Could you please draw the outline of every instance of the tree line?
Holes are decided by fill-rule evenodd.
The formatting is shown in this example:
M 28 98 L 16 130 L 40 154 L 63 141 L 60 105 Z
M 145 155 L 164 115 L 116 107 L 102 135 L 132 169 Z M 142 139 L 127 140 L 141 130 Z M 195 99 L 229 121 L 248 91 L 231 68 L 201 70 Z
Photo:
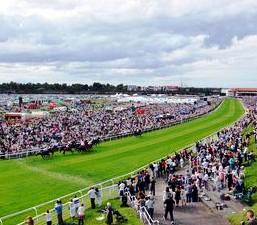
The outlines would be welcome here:
M 96 82 L 91 85 L 75 83 L 76 84 L 70 84 L 62 83 L 64 84 L 56 83 L 52 84 L 46 83 L 20 83 L 12 82 L 8 83 L 4 83 L 0 84 L 0 93 L 11 94 L 106 94 L 125 93 L 132 94 L 130 93 L 149 94 L 175 94 L 198 95 L 221 95 L 221 88 L 206 88 L 184 87 L 179 87 L 177 90 L 169 91 L 163 89 L 156 91 L 149 89 L 140 90 L 140 89 L 133 91 L 128 91 L 127 86 L 122 84 L 114 85 L 108 83 L 104 84 Z
M 98 93 L 123 93 L 127 91 L 127 86 L 126 86 L 122 84 L 117 85 L 107 84 L 103 84 L 96 82 L 91 85 L 85 84 L 73 84 L 69 85 L 65 83 L 61 84 L 57 83 L 52 84 L 46 83 L 21 83 L 12 82 L 8 83 L 4 83 L 0 84 L 0 93 L 17 94 L 75 94 Z

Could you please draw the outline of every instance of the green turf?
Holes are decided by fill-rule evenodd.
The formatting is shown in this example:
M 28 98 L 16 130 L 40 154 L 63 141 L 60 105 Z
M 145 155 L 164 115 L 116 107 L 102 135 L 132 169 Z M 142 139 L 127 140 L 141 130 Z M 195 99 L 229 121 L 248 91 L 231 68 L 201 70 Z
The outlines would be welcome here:
M 125 207 L 120 207 L 120 200 L 118 199 L 112 199 L 114 200 L 109 200 L 109 201 L 114 209 L 119 211 L 122 215 L 126 217 L 128 221 L 123 225 L 143 225 L 143 224 L 136 213 L 136 212 L 134 209 Z M 96 211 L 97 210 L 87 209 L 85 215 L 86 213 L 85 219 L 85 223 L 89 225 L 106 225 L 106 221 L 105 219 L 101 221 L 96 220 L 97 217 L 102 217 L 103 215 L 106 216 L 105 214 L 102 214 Z M 77 220 L 73 221 L 74 220 L 67 220 L 67 222 L 72 223 L 72 222 L 76 224 L 77 224 Z M 115 215 L 114 218 L 114 224 L 118 224 L 116 222 Z M 106 203 L 108 202 L 104 202 L 104 206 L 106 206 Z
M 86 154 L 70 154 L 65 156 L 57 155 L 52 160 L 43 160 L 39 157 L 32 157 L 24 159 L 7 161 L 0 161 L 0 217 L 44 202 L 72 192 L 91 184 L 111 178 L 131 171 L 152 161 L 184 147 L 230 124 L 239 118 L 244 112 L 243 108 L 240 102 L 234 99 L 226 99 L 222 105 L 214 112 L 201 118 L 169 128 L 147 133 L 140 137 L 130 137 L 107 142 L 101 144 L 90 153 Z
M 257 168 L 257 162 L 254 162 L 251 166 L 246 168 L 245 172 L 246 176 L 245 180 L 247 188 L 248 187 L 257 186 L 257 178 L 256 174 Z M 236 214 L 229 217 L 229 221 L 234 225 L 240 224 L 240 221 L 245 220 L 245 213 L 243 212 Z M 254 153 L 257 154 L 257 147 L 255 143 L 254 136 L 251 136 L 250 143 L 249 147 L 248 145 L 249 151 L 250 151 L 256 152 Z M 248 208 L 252 208 L 255 212 L 257 215 L 257 193 L 254 193 L 252 197 L 252 206 L 250 207 L 245 207 Z M 245 134 L 250 132 L 253 130 L 253 126 L 251 124 L 249 127 L 244 130 L 244 137 L 245 135 Z

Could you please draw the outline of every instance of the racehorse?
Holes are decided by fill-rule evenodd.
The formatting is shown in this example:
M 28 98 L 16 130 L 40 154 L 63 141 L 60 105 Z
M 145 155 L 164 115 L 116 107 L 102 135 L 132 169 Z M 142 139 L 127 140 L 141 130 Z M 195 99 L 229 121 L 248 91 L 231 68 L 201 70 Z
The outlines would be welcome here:
M 53 157 L 54 153 L 54 149 L 49 148 L 49 149 L 44 150 L 40 151 L 37 155 L 42 155 L 40 156 L 44 159 L 48 159 L 52 157 Z
M 141 136 L 142 135 L 142 131 L 139 129 L 138 129 L 134 132 L 134 136 Z

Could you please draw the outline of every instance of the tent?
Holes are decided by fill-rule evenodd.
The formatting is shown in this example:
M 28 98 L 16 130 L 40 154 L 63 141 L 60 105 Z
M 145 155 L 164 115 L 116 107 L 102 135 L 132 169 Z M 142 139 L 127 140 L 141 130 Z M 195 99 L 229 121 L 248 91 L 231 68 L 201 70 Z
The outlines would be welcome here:
M 57 104 L 53 102 L 49 103 L 48 107 L 49 109 L 53 109 L 57 107 Z
M 137 108 L 139 109 L 136 109 L 136 114 L 141 115 L 142 115 L 146 112 L 145 111 L 144 109 Z

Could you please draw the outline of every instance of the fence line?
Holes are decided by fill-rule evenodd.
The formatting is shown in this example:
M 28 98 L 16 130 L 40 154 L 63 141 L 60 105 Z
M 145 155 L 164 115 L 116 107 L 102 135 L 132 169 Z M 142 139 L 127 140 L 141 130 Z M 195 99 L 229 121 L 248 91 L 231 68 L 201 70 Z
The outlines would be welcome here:
M 143 133 L 145 133 L 149 132 L 166 128 L 174 126 L 178 124 L 185 123 L 195 119 L 201 118 L 203 116 L 211 113 L 217 110 L 221 105 L 221 103 L 224 101 L 221 101 L 217 103 L 219 104 L 214 105 L 214 107 L 206 112 L 198 114 L 197 116 L 193 116 L 182 120 L 180 121 L 175 121 L 169 124 L 159 127 L 147 128 L 143 130 Z M 7 160 L 13 159 L 27 157 L 34 154 L 42 152 L 45 149 L 38 149 L 40 148 L 33 150 L 29 150 L 12 153 L 8 153 L 2 154 L 0 152 L 0 160 L 2 156 L 5 159 L 9 159 Z M 135 133 L 131 132 L 126 132 L 128 133 L 125 133 L 117 135 L 108 136 L 101 139 L 102 142 L 109 141 L 117 139 L 124 137 L 132 136 Z
M 126 192 L 127 198 L 129 202 L 131 207 L 136 210 L 136 211 L 139 215 L 140 219 L 145 223 L 145 221 L 149 224 L 147 225 L 152 225 L 156 224 L 159 225 L 159 221 L 157 220 L 153 220 L 151 216 L 149 215 L 148 210 L 144 206 L 139 208 L 138 210 L 136 203 L 136 199 L 135 196 L 131 196 L 130 192 Z
M 107 188 L 115 186 L 115 179 L 117 183 L 122 178 L 127 178 L 134 175 L 138 172 L 144 169 L 149 166 L 150 163 L 153 163 L 161 160 L 166 158 L 168 156 L 164 156 L 149 163 L 135 170 L 123 175 L 118 176 L 108 180 L 90 186 L 72 193 L 65 195 L 61 197 L 38 205 L 9 215 L 1 217 L 0 220 L 0 224 L 3 225 L 6 220 L 23 214 L 29 212 L 34 211 L 39 208 L 49 206 L 47 205 L 53 204 L 55 203 L 57 199 L 65 199 L 69 197 L 74 197 L 74 195 L 79 194 L 83 197 L 87 196 L 82 193 L 93 187 L 97 187 L 98 186 L 102 188 L 101 190 L 103 190 Z M 190 144 L 176 151 L 179 151 L 192 148 L 194 146 L 194 142 Z M 199 140 L 200 141 L 202 141 L 212 137 L 216 135 L 218 131 L 213 133 Z M 230 127 L 232 126 L 244 117 L 246 113 L 246 110 L 245 112 L 237 121 L 233 122 L 226 127 Z M 109 183 L 113 185 L 103 188 L 104 184 L 108 184 Z M 219 130 L 220 131 L 224 129 L 225 128 L 223 128 Z M 25 223 L 21 223 L 20 225 L 24 224 Z

